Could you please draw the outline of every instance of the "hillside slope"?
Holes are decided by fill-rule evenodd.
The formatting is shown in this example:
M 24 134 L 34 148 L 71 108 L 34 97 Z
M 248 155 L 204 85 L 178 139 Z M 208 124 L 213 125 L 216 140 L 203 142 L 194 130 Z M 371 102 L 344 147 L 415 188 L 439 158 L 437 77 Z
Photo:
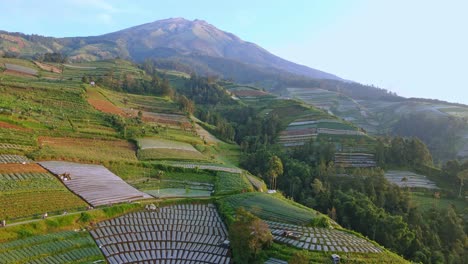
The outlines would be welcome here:
M 337 76 L 288 61 L 272 54 L 266 50 L 253 43 L 242 40 L 233 34 L 219 30 L 214 26 L 202 20 L 191 21 L 181 18 L 171 18 L 141 25 L 99 36 L 63 38 L 59 39 L 42 37 L 34 35 L 30 36 L 17 33 L 0 32 L 0 50 L 4 53 L 13 53 L 25 56 L 31 56 L 35 54 L 54 51 L 66 54 L 73 60 L 89 60 L 106 59 L 118 57 L 140 61 L 149 58 L 181 59 L 193 67 L 197 63 L 201 63 L 217 73 L 225 76 L 228 72 L 222 69 L 218 70 L 207 63 L 207 59 L 226 60 L 227 65 L 233 62 L 242 63 L 246 67 L 256 71 L 266 71 L 271 72 L 278 71 L 315 78 L 341 80 Z M 191 63 L 186 58 L 192 59 Z

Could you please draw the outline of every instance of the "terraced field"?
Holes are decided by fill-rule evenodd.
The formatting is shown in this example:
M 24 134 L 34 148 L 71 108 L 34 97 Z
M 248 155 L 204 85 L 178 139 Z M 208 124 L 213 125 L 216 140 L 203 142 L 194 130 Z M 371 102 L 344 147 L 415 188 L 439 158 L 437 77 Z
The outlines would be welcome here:
M 27 158 L 27 157 L 19 155 L 14 155 L 2 154 L 4 155 L 0 155 L 0 164 L 15 163 L 28 163 L 33 162 Z
M 6 69 L 6 73 L 19 74 L 32 76 L 36 76 L 38 73 L 39 72 L 35 69 L 10 63 L 4 63 Z
M 190 121 L 186 116 L 177 114 L 158 113 L 143 111 L 143 115 L 142 117 L 143 121 L 150 123 L 154 123 L 167 126 L 178 129 L 193 130 L 193 129 L 192 125 Z
M 56 159 L 77 161 L 75 160 L 92 162 L 101 161 L 135 161 L 137 160 L 135 152 L 136 148 L 135 146 L 127 141 L 122 140 L 110 139 L 109 140 L 103 139 L 73 138 L 45 137 L 40 137 L 39 140 L 42 149 L 35 154 L 35 158 L 39 160 L 51 160 Z
M 12 220 L 20 218 L 38 216 L 46 213 L 61 213 L 65 211 L 86 207 L 86 203 L 70 192 L 61 184 L 59 180 L 39 166 L 35 164 L 0 164 L 0 219 L 7 219 Z
M 113 104 L 109 101 L 100 93 L 98 89 L 91 87 L 86 88 L 87 100 L 95 109 L 105 113 L 114 114 L 122 116 L 125 116 L 125 112 L 121 109 Z
M 375 132 L 376 121 L 372 111 L 355 100 L 342 94 L 331 91 L 315 88 L 287 88 L 287 90 L 292 97 L 300 100 L 306 103 L 322 109 L 328 112 L 341 117 L 345 120 L 355 124 L 369 132 Z
M 309 227 L 304 227 L 295 225 L 279 223 L 270 221 L 267 222 L 273 235 L 274 241 L 306 250 L 319 251 L 344 252 L 377 253 L 382 252 L 382 249 L 364 239 L 343 231 L 325 228 Z M 295 238 L 290 237 L 284 232 L 292 232 L 295 236 Z
M 214 165 L 208 164 L 200 164 L 188 163 L 172 162 L 168 164 L 171 166 L 184 168 L 193 169 L 197 168 L 201 170 L 208 170 L 225 172 L 234 173 L 242 173 L 242 170 L 238 168 L 227 167 L 225 166 L 212 164 Z
M 373 154 L 359 153 L 345 153 L 341 152 L 335 154 L 334 163 L 336 167 L 351 168 L 368 168 L 377 167 L 376 163 L 375 158 Z
M 221 245 L 227 238 L 227 231 L 213 204 L 197 205 L 184 204 L 159 208 L 155 211 L 140 212 L 132 213 L 113 219 L 99 223 L 91 232 L 109 263 L 143 263 L 148 260 L 157 263 L 213 263 L 220 264 L 232 262 L 228 256 L 228 249 Z
M 105 260 L 102 254 L 90 235 L 86 232 L 64 231 L 66 232 L 55 233 L 44 235 L 34 236 L 5 243 L 0 243 L 0 263 L 33 263 L 37 264 L 42 263 L 85 263 L 102 262 Z
M 152 197 L 137 190 L 129 185 L 120 178 L 102 166 L 98 165 L 83 164 L 67 162 L 51 161 L 39 162 L 44 167 L 53 173 L 63 178 L 64 184 L 71 190 L 84 199 L 93 206 L 107 205 L 150 198 Z
M 141 138 L 137 139 L 140 150 L 138 151 L 138 155 L 139 159 L 144 160 L 152 160 L 165 159 L 169 160 L 173 159 L 180 160 L 204 160 L 207 158 L 197 150 L 191 145 L 187 143 L 180 142 L 157 138 Z
M 439 189 L 435 183 L 427 178 L 426 176 L 411 172 L 407 171 L 387 171 L 384 176 L 390 182 L 397 185 L 402 188 L 416 188 L 435 189 Z
M 305 225 L 310 224 L 313 219 L 319 216 L 317 212 L 309 208 L 297 204 L 278 196 L 262 193 L 245 193 L 226 197 L 221 200 L 223 204 L 234 211 L 237 208 L 242 207 L 259 217 L 265 220 L 301 225 Z
M 314 139 L 321 135 L 326 136 L 365 136 L 364 132 L 360 131 L 355 127 L 337 119 L 317 119 L 313 116 L 305 116 L 307 117 L 302 117 L 289 124 L 285 130 L 281 132 L 278 142 L 286 147 L 297 146 L 303 145 L 312 139 Z
M 244 192 L 249 192 L 253 191 L 252 185 L 245 175 L 241 174 L 224 172 L 218 172 L 216 177 L 215 186 L 215 194 L 220 195 L 230 194 Z

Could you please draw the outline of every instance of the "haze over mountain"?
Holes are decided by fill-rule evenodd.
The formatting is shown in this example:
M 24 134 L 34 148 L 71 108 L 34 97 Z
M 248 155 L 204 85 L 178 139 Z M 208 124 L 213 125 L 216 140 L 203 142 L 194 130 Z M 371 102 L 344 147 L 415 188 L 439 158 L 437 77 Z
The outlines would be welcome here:
M 12 34 L 25 39 L 12 38 L 11 33 L 1 34 L 0 45 L 1 51 L 17 53 L 21 56 L 33 56 L 37 53 L 46 52 L 60 52 L 66 54 L 72 60 L 76 61 L 105 59 L 119 57 L 140 62 L 148 58 L 163 58 L 168 61 L 187 64 L 202 74 L 214 74 L 232 78 L 232 68 L 241 68 L 251 72 L 283 74 L 287 73 L 305 76 L 311 78 L 340 80 L 342 79 L 334 75 L 291 62 L 274 55 L 255 44 L 243 40 L 233 34 L 219 30 L 214 26 L 202 20 L 189 21 L 183 18 L 171 18 L 141 25 L 99 36 L 87 37 L 57 38 L 46 38 L 17 34 Z

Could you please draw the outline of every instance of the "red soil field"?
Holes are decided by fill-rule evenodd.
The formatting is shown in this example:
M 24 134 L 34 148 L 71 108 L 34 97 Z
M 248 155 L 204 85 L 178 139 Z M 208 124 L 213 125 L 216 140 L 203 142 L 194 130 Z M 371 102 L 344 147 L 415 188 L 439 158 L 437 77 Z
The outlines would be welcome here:
M 262 91 L 254 90 L 239 90 L 237 91 L 233 91 L 234 94 L 239 97 L 252 97 L 261 96 L 265 96 L 268 94 Z
M 1 121 L 0 122 L 0 128 L 14 129 L 17 130 L 26 131 L 30 131 L 30 129 L 25 128 L 12 124 Z
M 125 115 L 125 112 L 110 102 L 106 100 L 96 99 L 92 98 L 88 98 L 88 102 L 97 110 L 106 113 L 115 114 L 123 116 Z
M 33 78 L 37 77 L 34 75 L 21 72 L 10 70 L 5 70 L 3 73 L 16 76 L 23 77 L 35 77 Z
M 40 166 L 36 164 L 0 164 L 0 174 L 3 173 L 15 173 L 32 172 L 43 173 L 47 172 L 45 169 Z

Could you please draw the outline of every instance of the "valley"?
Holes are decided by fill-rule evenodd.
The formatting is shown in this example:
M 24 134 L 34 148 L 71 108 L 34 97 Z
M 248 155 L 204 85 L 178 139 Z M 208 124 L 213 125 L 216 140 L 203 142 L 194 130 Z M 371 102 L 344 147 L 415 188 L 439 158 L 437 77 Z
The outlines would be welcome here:
M 339 255 L 341 263 L 464 263 L 467 250 L 468 207 L 466 182 L 468 178 L 468 106 L 435 100 L 401 97 L 386 90 L 345 80 L 335 75 L 290 62 L 201 20 L 174 18 L 150 23 L 99 36 L 56 38 L 0 31 L 0 263 L 208 263 L 333 263 L 332 256 Z

